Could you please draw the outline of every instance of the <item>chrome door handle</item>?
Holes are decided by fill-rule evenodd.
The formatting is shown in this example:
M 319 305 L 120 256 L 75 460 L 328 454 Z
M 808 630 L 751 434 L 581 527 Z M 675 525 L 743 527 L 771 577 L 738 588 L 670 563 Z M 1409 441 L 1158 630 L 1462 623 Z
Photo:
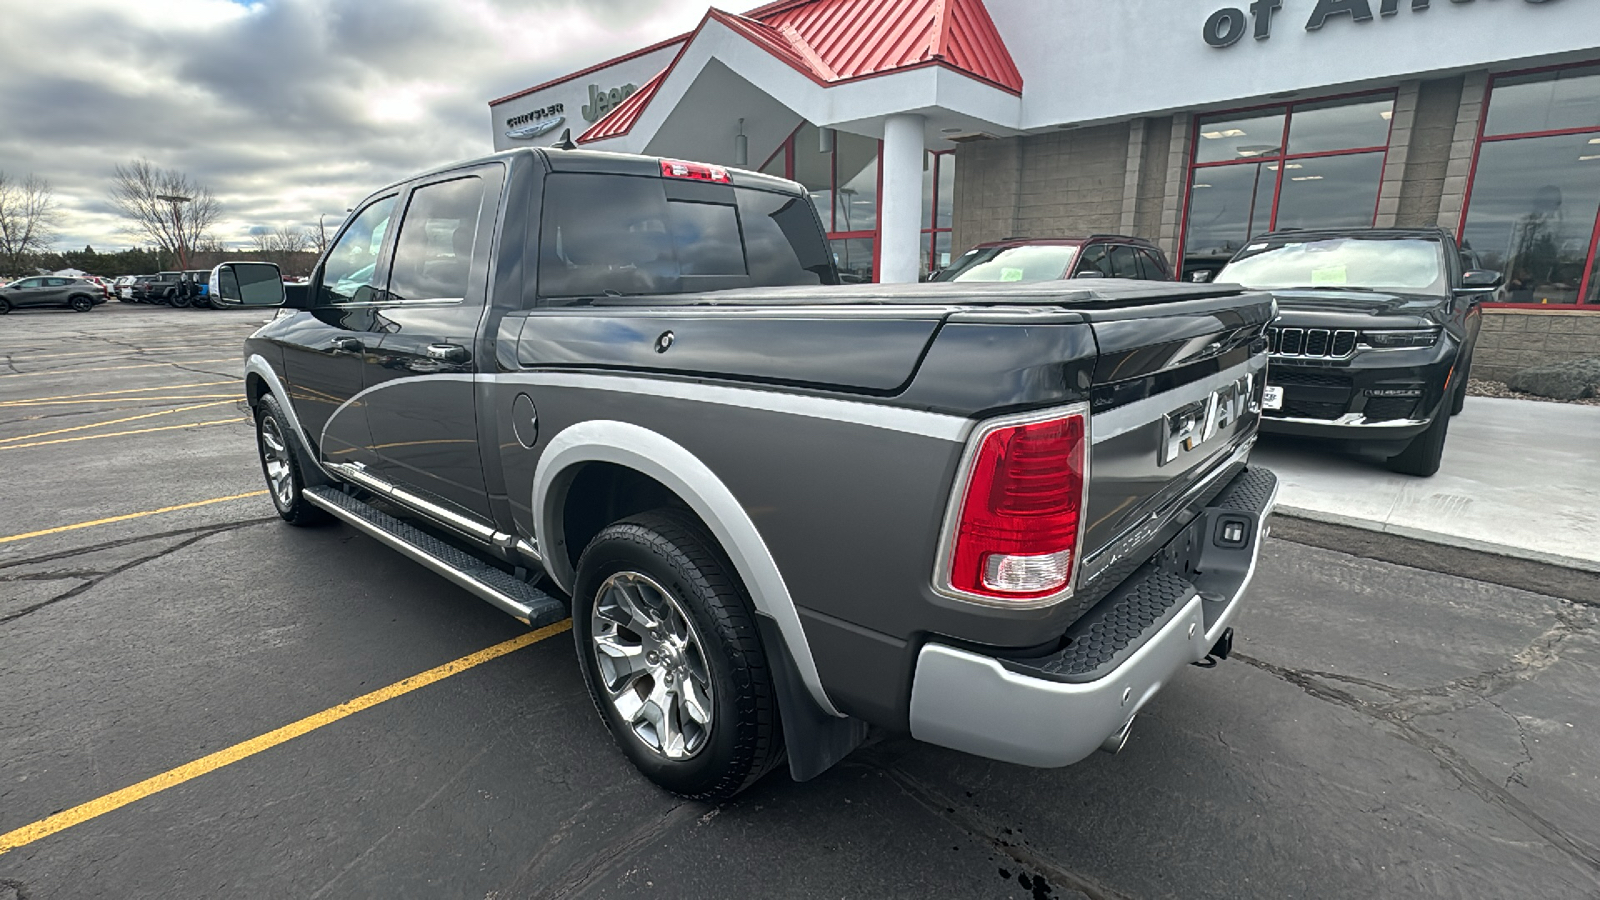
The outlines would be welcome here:
M 363 344 L 359 339 L 350 337 L 336 337 L 331 341 L 332 351 L 338 353 L 346 353 L 357 354 L 363 352 L 364 348 Z
M 444 362 L 459 363 L 467 361 L 468 357 L 468 350 L 463 346 L 458 344 L 444 343 L 435 343 L 427 346 L 426 355 L 431 359 Z

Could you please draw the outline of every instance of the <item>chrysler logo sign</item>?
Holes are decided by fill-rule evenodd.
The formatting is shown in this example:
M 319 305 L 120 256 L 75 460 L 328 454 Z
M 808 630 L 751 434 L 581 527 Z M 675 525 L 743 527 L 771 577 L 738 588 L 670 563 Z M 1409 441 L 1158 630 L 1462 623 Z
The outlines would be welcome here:
M 1249 16 L 1241 8 L 1231 7 L 1219 9 L 1206 20 L 1203 30 L 1203 38 L 1208 45 L 1217 48 L 1229 47 L 1238 42 L 1248 31 L 1257 41 L 1270 38 L 1275 13 L 1284 8 L 1285 0 L 1253 0 L 1248 4 Z M 1319 31 L 1331 20 L 1346 16 L 1353 22 L 1366 22 L 1374 19 L 1374 12 L 1381 17 L 1398 16 L 1404 6 L 1414 13 L 1430 9 L 1430 0 L 1315 0 L 1315 5 L 1305 27 L 1306 31 Z M 1454 4 L 1468 4 L 1474 0 L 1449 0 Z M 1552 0 L 1524 0 L 1529 3 L 1544 3 Z
M 511 139 L 525 140 L 539 137 L 552 131 L 562 125 L 565 121 L 565 117 L 561 115 L 535 120 L 525 125 L 506 131 L 505 136 Z

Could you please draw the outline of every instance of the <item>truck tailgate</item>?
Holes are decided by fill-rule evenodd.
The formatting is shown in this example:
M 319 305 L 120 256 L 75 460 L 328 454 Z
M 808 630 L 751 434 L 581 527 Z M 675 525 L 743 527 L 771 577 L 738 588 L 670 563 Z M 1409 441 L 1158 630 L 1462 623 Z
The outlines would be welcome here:
M 1273 299 L 1268 294 L 1245 294 L 1122 308 L 1080 310 L 1093 328 L 1099 350 L 1091 391 L 1092 447 L 1081 584 L 1089 582 L 1117 561 L 1134 556 L 1172 526 L 1174 517 L 1212 482 L 1220 489 L 1225 471 L 1238 471 L 1244 450 L 1257 433 L 1267 357 L 1261 334 L 1274 315 Z

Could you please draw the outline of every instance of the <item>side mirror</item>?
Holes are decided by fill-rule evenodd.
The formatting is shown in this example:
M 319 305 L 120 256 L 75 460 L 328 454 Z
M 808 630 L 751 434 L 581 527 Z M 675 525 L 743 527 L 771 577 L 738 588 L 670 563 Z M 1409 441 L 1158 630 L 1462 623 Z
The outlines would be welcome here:
M 1079 272 L 1072 276 L 1074 279 L 1097 278 L 1107 278 L 1108 276 L 1101 272 L 1093 269 L 1086 269 Z
M 1199 270 L 1191 273 L 1188 280 L 1192 283 L 1202 284 L 1211 282 L 1213 272 L 1205 270 Z
M 1463 273 L 1463 288 L 1467 290 L 1492 290 L 1501 286 L 1504 280 L 1501 272 L 1490 270 L 1469 270 Z
M 254 262 L 221 263 L 213 269 L 210 276 L 210 296 L 220 305 L 230 307 L 279 307 L 285 304 L 286 296 L 280 270 L 275 264 Z

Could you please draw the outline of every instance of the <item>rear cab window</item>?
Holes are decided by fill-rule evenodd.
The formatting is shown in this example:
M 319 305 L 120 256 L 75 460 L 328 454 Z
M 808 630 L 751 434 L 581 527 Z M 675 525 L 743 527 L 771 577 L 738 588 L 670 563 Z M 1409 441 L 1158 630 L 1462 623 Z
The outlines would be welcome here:
M 679 293 L 761 286 L 836 284 L 832 261 L 814 213 L 804 197 L 744 187 L 612 174 L 557 172 L 547 177 L 540 226 L 539 296 L 552 299 L 641 294 Z

